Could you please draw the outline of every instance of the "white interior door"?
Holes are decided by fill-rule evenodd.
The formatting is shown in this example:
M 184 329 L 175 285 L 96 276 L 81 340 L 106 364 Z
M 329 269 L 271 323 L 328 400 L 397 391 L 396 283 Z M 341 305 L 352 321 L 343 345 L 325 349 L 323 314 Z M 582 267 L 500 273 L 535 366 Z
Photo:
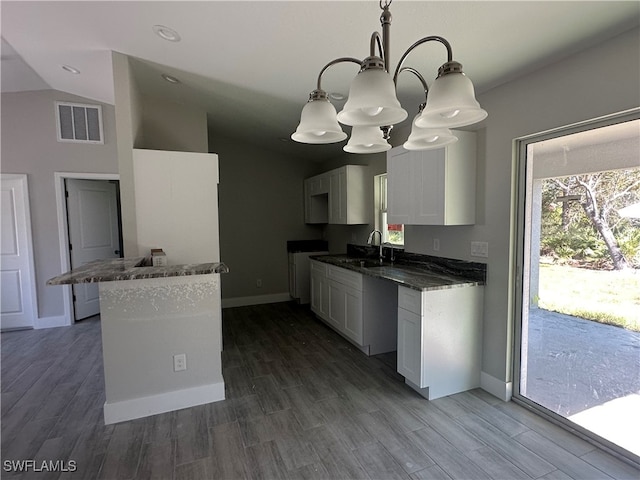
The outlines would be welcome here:
M 33 327 L 36 315 L 34 274 L 27 181 L 27 175 L 2 175 L 1 188 L 1 240 L 0 244 L 1 260 L 1 302 L 0 325 L 2 330 Z
M 66 179 L 67 212 L 68 216 L 71 267 L 75 268 L 95 260 L 103 260 L 121 257 L 120 236 L 118 214 L 118 194 L 116 185 L 112 182 L 100 180 Z M 97 283 L 74 285 L 74 302 L 75 320 L 80 320 L 100 313 L 98 287 Z

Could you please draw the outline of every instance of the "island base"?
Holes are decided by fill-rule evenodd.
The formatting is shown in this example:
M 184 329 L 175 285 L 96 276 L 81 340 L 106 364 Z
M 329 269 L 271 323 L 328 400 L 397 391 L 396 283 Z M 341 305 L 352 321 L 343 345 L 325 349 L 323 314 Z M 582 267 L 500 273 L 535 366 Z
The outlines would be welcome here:
M 224 400 L 225 392 L 221 363 L 222 339 L 221 331 L 220 286 L 219 274 L 200 275 L 118 281 L 100 283 L 101 318 L 106 400 L 104 407 L 105 425 L 217 401 Z M 174 357 L 183 354 L 186 360 L 183 370 L 176 369 Z

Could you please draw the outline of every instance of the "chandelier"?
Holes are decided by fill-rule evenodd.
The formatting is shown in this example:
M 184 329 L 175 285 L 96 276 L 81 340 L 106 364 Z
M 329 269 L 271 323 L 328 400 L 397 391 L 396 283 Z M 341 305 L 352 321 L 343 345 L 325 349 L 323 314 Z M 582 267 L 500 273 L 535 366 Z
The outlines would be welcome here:
M 473 84 L 463 72 L 461 64 L 453 60 L 452 48 L 447 40 L 439 36 L 427 36 L 417 41 L 407 49 L 400 59 L 393 76 L 390 75 L 390 30 L 392 17 L 389 8 L 393 0 L 380 0 L 382 36 L 377 32 L 372 33 L 370 44 L 370 55 L 363 60 L 350 57 L 343 57 L 333 60 L 323 67 L 318 77 L 316 89 L 310 93 L 308 101 L 302 110 L 300 124 L 291 136 L 294 141 L 310 144 L 323 144 L 340 142 L 348 137 L 338 122 L 352 127 L 351 136 L 343 150 L 352 153 L 373 153 L 387 151 L 392 147 L 388 142 L 393 125 L 404 121 L 408 115 L 397 99 L 396 90 L 398 76 L 405 72 L 411 73 L 418 78 L 424 90 L 426 101 L 419 106 L 418 113 L 413 120 L 411 133 L 403 146 L 409 150 L 419 150 L 440 148 L 458 140 L 450 129 L 473 124 L 482 121 L 487 115 L 476 100 Z M 344 62 L 356 63 L 361 67 L 350 87 L 348 100 L 338 114 L 321 85 L 322 76 L 329 67 Z M 443 44 L 447 51 L 447 62 L 442 65 L 430 89 L 421 73 L 413 68 L 403 66 L 407 57 L 417 46 L 434 41 Z

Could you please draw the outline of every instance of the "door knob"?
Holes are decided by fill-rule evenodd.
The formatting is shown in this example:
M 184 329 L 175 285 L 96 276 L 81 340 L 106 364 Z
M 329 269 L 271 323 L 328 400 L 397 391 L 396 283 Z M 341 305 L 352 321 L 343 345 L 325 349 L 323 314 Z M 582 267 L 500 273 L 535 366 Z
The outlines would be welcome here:
M 114 254 L 119 255 L 120 255 L 120 250 L 116 250 L 115 249 Z

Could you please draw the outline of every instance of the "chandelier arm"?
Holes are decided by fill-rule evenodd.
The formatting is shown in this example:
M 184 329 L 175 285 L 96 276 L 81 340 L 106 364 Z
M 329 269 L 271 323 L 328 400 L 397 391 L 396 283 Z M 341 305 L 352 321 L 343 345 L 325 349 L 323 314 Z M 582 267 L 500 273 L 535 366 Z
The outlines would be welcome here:
M 397 81 L 397 76 L 402 73 L 402 72 L 407 71 L 414 74 L 422 84 L 424 90 L 425 96 L 425 100 L 427 96 L 429 89 L 426 81 L 420 72 L 415 69 L 411 67 L 402 67 L 398 72 L 396 76 L 396 78 L 394 78 L 394 82 Z M 396 85 L 397 87 L 397 82 Z
M 402 56 L 396 68 L 394 76 L 394 82 L 397 82 L 397 77 L 407 56 L 417 47 L 422 44 L 431 41 L 437 41 L 441 43 L 446 47 L 447 51 L 447 62 L 451 62 L 453 59 L 452 48 L 449 42 L 444 38 L 440 36 L 427 36 L 417 41 L 412 45 L 408 48 Z
M 357 63 L 360 67 L 363 61 L 352 57 L 341 57 L 333 60 L 323 67 L 318 76 L 317 83 L 317 89 L 322 91 L 321 84 L 321 80 L 322 76 L 327 69 L 332 66 L 339 63 L 346 62 Z
M 386 53 L 384 50 L 383 43 L 379 32 L 376 31 L 372 33 L 370 43 L 370 56 L 375 56 L 375 48 L 377 44 L 377 46 L 380 54 L 380 58 L 385 59 Z

